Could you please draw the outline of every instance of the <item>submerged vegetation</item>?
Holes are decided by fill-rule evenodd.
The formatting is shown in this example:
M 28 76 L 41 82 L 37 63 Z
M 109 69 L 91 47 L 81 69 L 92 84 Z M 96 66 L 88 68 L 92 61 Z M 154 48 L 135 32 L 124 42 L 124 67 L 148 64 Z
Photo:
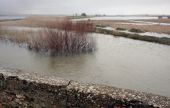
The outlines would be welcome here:
M 7 39 L 13 42 L 20 43 L 25 43 L 29 50 L 33 50 L 38 52 L 42 52 L 46 53 L 50 55 L 66 55 L 73 54 L 86 53 L 93 52 L 95 49 L 95 42 L 93 38 L 94 37 L 89 36 L 89 32 L 92 32 L 93 28 L 93 25 L 90 23 L 86 21 L 80 22 L 74 22 L 67 20 L 62 20 L 64 21 L 56 22 L 51 22 L 47 23 L 46 27 L 42 28 L 40 31 L 28 32 L 29 31 L 25 32 L 10 32 L 8 31 L 7 35 L 3 35 L 3 39 Z
M 33 37 L 33 33 L 34 35 L 39 33 L 34 33 L 31 31 L 14 31 L 2 30 L 1 35 L 0 34 L 1 40 L 11 41 L 10 42 L 21 44 L 26 43 L 30 40 L 28 39 L 31 39 Z
M 163 44 L 170 45 L 170 38 L 164 38 L 149 36 L 142 36 L 138 34 L 137 33 L 141 33 L 145 32 L 139 29 L 133 28 L 128 31 L 133 32 L 137 34 L 124 33 L 120 31 L 127 30 L 125 28 L 117 27 L 116 30 L 103 29 L 108 26 L 101 24 L 95 24 L 95 26 L 89 21 L 70 21 L 69 19 L 65 18 L 61 18 L 57 20 L 55 18 L 52 20 L 43 20 L 47 18 L 45 18 L 35 24 L 37 24 L 36 26 L 40 27 L 40 30 L 34 31 L 16 31 L 2 30 L 0 25 L 0 38 L 4 40 L 9 40 L 16 43 L 22 44 L 22 43 L 27 46 L 29 50 L 46 53 L 52 55 L 61 55 L 76 54 L 93 52 L 95 49 L 95 42 L 93 38 L 89 33 L 92 32 L 107 34 L 124 37 L 132 39 L 158 43 Z M 31 23 L 36 23 L 36 20 L 29 20 L 29 22 L 34 21 Z
M 29 49 L 32 49 L 38 51 L 43 51 L 48 52 L 53 55 L 64 54 L 68 54 L 81 53 L 85 53 L 94 51 L 95 47 L 95 45 L 94 41 L 92 37 L 88 36 L 88 32 L 91 32 L 92 28 L 92 25 L 86 22 L 78 22 L 64 21 L 66 22 L 61 22 L 57 28 L 62 30 L 57 30 L 48 28 L 43 31 L 40 35 L 31 40 L 31 41 L 28 45 Z M 51 26 L 53 26 L 52 24 Z
M 121 32 L 110 30 L 105 29 L 101 28 L 96 28 L 95 32 L 98 33 L 108 34 L 111 35 L 123 37 L 132 39 L 145 41 L 149 42 L 153 42 L 167 45 L 170 45 L 170 38 L 162 37 L 158 37 L 150 36 L 142 35 L 142 36 L 138 34 L 133 34 Z
M 48 52 L 53 55 L 60 54 L 66 54 L 85 53 L 94 51 L 95 47 L 95 45 L 94 41 L 92 37 L 88 36 L 88 33 L 92 31 L 93 27 L 92 24 L 91 24 L 87 22 L 79 22 L 63 21 L 56 25 L 54 24 L 50 24 L 41 34 L 31 41 L 28 45 L 29 49 L 32 49 L 38 51 L 43 51 Z M 53 28 L 58 28 L 56 29 Z M 51 29 L 52 28 L 54 29 Z

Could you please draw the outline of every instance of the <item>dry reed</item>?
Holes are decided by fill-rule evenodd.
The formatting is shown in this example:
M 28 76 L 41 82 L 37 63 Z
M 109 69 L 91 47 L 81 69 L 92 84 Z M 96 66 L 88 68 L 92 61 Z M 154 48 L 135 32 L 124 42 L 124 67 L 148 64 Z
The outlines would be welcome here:
M 95 43 L 92 37 L 91 37 L 87 34 L 93 30 L 93 26 L 91 23 L 87 22 L 73 22 L 66 20 L 59 23 L 48 23 L 47 27 L 37 36 L 28 43 L 28 48 L 32 50 L 47 52 L 51 55 L 64 55 L 73 54 L 86 53 L 91 52 L 95 50 Z

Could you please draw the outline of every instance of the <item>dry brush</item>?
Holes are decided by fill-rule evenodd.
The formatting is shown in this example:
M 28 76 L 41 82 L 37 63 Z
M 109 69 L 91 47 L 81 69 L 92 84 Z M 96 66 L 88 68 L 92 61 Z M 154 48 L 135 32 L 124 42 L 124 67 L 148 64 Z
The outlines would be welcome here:
M 47 52 L 51 55 L 63 55 L 84 53 L 93 52 L 95 49 L 95 43 L 93 37 L 89 36 L 89 31 L 90 33 L 93 29 L 93 25 L 91 23 L 87 22 L 73 22 L 66 20 L 58 23 L 54 23 L 48 24 L 46 28 L 37 36 L 28 43 L 28 48 L 32 50 Z

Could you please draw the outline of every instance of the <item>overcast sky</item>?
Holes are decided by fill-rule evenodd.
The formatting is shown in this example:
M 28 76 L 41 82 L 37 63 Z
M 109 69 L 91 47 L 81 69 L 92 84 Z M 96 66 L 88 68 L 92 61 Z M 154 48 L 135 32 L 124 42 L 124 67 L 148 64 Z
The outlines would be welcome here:
M 0 14 L 62 14 L 66 15 L 67 14 L 72 15 L 72 14 L 85 12 L 88 14 L 108 14 L 112 15 L 123 14 L 170 14 L 170 0 L 0 0 Z

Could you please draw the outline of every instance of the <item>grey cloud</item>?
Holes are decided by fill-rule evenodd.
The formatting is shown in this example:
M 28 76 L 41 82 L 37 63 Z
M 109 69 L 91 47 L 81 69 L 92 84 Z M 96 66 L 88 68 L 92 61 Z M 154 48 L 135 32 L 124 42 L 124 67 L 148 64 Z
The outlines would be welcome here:
M 0 14 L 10 13 L 10 14 L 14 13 L 31 14 L 71 14 L 85 12 L 89 14 L 170 14 L 170 0 L 0 0 Z

